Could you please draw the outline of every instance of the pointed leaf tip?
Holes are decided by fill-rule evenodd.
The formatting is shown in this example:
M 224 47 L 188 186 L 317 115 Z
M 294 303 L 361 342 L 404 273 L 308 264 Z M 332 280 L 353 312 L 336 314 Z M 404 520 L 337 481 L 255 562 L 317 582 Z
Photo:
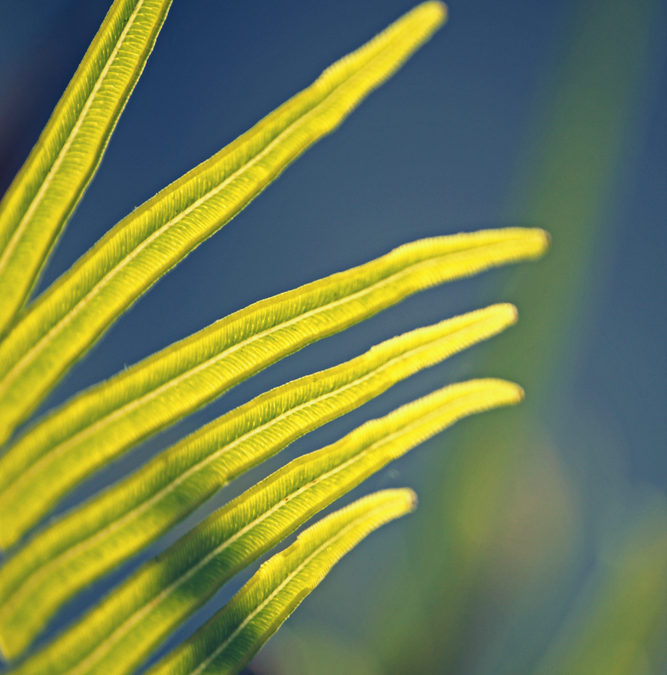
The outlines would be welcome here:
M 90 612 L 22 664 L 15 675 L 39 672 L 64 673 L 112 672 L 131 673 L 175 627 L 210 599 L 234 574 L 287 536 L 316 513 L 381 469 L 452 424 L 470 415 L 519 402 L 522 389 L 509 381 L 493 379 L 478 379 L 451 385 L 401 407 L 381 418 L 369 421 L 333 444 L 297 458 L 212 514 L 187 535 L 137 570 Z M 403 506 L 415 506 L 413 496 Z
M 31 641 L 68 599 L 174 526 L 229 481 L 270 457 L 301 436 L 376 397 L 401 380 L 507 328 L 516 318 L 516 309 L 508 303 L 494 305 L 405 333 L 379 344 L 354 359 L 283 385 L 258 397 L 219 418 L 156 457 L 137 472 L 45 528 L 0 569 L 0 639 L 10 635 L 14 650 Z M 0 505 L 0 542 L 14 539 L 17 511 L 5 517 Z M 99 442 L 92 440 L 86 452 L 94 452 Z M 105 434 L 118 438 L 120 432 L 107 429 Z M 43 487 L 35 486 L 31 492 L 43 493 Z M 16 508 L 25 510 L 25 499 Z M 35 597 L 41 598 L 38 607 L 34 602 Z
M 539 228 L 534 228 L 526 231 L 531 233 L 535 240 L 536 250 L 536 257 L 543 255 L 548 249 L 551 243 L 551 235 L 546 230 Z
M 334 131 L 363 99 L 386 80 L 433 34 L 444 18 L 441 4 L 434 2 L 417 6 L 361 47 L 328 67 L 313 83 L 264 118 L 243 135 L 154 196 L 123 219 L 40 296 L 13 325 L 0 349 L 0 442 L 4 442 L 48 394 L 69 368 L 92 346 L 128 307 L 163 275 L 201 243 L 230 221 L 317 140 Z M 17 287 L 13 281 L 5 286 L 0 272 L 0 316 L 4 302 L 3 289 Z M 3 230 L 0 217 L 0 250 Z
M 342 330 L 421 290 L 500 265 L 537 257 L 543 253 L 547 239 L 541 229 L 506 228 L 429 238 L 405 244 L 377 259 L 254 304 L 227 317 L 79 395 L 32 427 L 0 459 L 0 543 L 7 547 L 37 522 L 74 484 L 139 441 L 203 405 L 242 380 L 313 341 Z M 26 401 L 40 381 L 43 355 L 22 372 L 14 371 L 15 383 L 0 382 L 0 438 L 10 417 L 25 412 Z M 498 323 L 508 325 L 515 321 L 516 309 L 501 306 Z M 4 351 L 0 344 L 0 362 Z
M 443 23 L 447 20 L 449 11 L 447 5 L 439 0 L 433 0 L 428 2 L 422 3 L 421 7 L 423 7 L 433 14 L 434 18 L 437 20 L 439 25 Z

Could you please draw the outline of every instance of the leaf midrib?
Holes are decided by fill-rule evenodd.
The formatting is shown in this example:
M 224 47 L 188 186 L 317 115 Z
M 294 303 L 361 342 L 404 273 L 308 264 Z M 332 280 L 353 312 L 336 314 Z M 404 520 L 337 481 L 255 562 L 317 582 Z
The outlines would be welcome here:
M 440 258 L 448 258 L 462 253 L 466 254 L 473 248 L 487 247 L 494 248 L 496 244 L 483 244 L 422 261 L 407 267 L 356 292 L 315 308 L 284 321 L 247 338 L 236 344 L 229 347 L 207 360 L 173 378 L 156 388 L 114 410 L 83 429 L 38 457 L 36 461 L 23 470 L 21 481 L 28 479 L 30 475 L 38 471 L 40 465 L 48 460 L 54 460 L 69 448 L 113 422 L 119 417 L 130 412 L 176 386 L 181 382 L 224 359 L 234 352 L 244 348 L 256 341 L 301 321 L 349 302 L 353 302 L 356 298 L 372 292 L 385 285 L 391 284 L 397 277 L 413 274 L 415 268 L 431 265 Z M 0 491 L 0 499 L 3 494 L 11 493 L 18 483 L 11 483 L 4 491 Z
M 305 122 L 319 110 L 333 94 L 345 85 L 356 79 L 383 55 L 387 52 L 392 45 L 391 41 L 369 60 L 362 69 L 354 72 L 337 85 L 305 113 L 290 123 L 260 151 L 237 169 L 229 176 L 151 234 L 128 253 L 80 299 L 68 309 L 66 314 L 34 342 L 28 351 L 13 364 L 0 383 L 0 397 L 9 386 L 39 355 L 43 350 L 38 347 L 46 341 L 50 341 L 52 335 L 65 329 L 102 289 L 154 240 L 165 231 L 185 218 L 194 210 L 216 195 L 237 177 L 257 163 L 279 143 L 283 137 Z M 102 331 L 107 327 L 103 326 Z
M 78 133 L 113 62 L 134 23 L 139 12 L 146 0 L 138 0 L 137 4 L 121 33 L 115 46 L 109 55 L 77 117 L 75 122 L 39 188 L 14 230 L 4 251 L 0 257 L 0 274 L 3 272 L 17 245 L 18 241 L 30 218 L 41 202 L 55 175 L 63 161 L 66 154 Z
M 80 540 L 61 554 L 49 560 L 25 580 L 30 586 L 18 585 L 4 602 L 8 608 L 17 594 L 28 595 L 56 563 L 62 563 L 75 556 L 83 548 L 94 545 L 99 540 L 119 529 L 126 523 L 139 517 L 162 498 L 175 490 L 192 475 L 256 435 L 304 409 L 340 394 L 351 388 L 359 385 L 402 360 L 408 359 L 419 352 L 429 350 L 437 343 L 448 340 L 457 334 L 468 329 L 469 324 L 439 338 L 431 343 L 421 345 L 384 362 L 367 373 L 333 390 L 295 406 L 259 426 L 249 430 L 190 467 L 184 472 L 165 485 L 155 494 L 126 512 L 120 517 L 95 532 L 94 536 Z M 219 487 L 223 487 L 230 482 L 228 478 L 225 483 L 221 483 Z
M 382 505 L 362 514 L 345 526 L 334 535 L 328 538 L 300 563 L 243 621 L 198 667 L 191 671 L 191 675 L 199 675 L 208 665 L 212 661 L 226 648 L 254 617 L 262 611 L 294 577 L 298 575 L 307 565 L 323 551 L 344 537 L 350 530 L 354 529 L 368 519 L 372 519 L 375 514 L 384 512 L 386 505 Z
M 467 398 L 476 398 L 479 393 L 473 391 L 451 401 L 446 401 L 433 411 L 402 427 L 398 430 L 364 446 L 352 457 L 328 471 L 315 477 L 295 491 L 282 498 L 273 506 L 239 530 L 185 572 L 180 575 L 156 596 L 143 606 L 129 616 L 98 645 L 71 673 L 77 675 L 105 654 L 127 634 L 127 632 L 174 590 L 184 583 L 194 574 L 211 560 L 237 541 L 238 539 L 282 508 L 286 503 L 294 499 L 317 483 L 321 482 L 342 471 L 363 458 L 376 447 L 390 442 L 395 438 L 409 433 L 414 427 L 418 427 L 442 414 L 442 408 L 447 407 L 454 402 L 460 406 L 461 400 Z M 370 424 L 378 420 L 373 420 Z

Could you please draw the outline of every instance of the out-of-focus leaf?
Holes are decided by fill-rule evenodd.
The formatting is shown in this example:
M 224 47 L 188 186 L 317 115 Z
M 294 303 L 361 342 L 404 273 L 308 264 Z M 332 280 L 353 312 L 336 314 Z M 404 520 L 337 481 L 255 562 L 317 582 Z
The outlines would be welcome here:
M 557 638 L 551 645 L 538 671 L 542 675 L 601 673 L 612 675 L 649 675 L 663 671 L 666 661 L 665 637 L 667 630 L 667 507 L 662 494 L 656 500 L 648 500 L 644 511 L 620 545 L 609 550 L 599 561 L 587 587 L 584 591 Z

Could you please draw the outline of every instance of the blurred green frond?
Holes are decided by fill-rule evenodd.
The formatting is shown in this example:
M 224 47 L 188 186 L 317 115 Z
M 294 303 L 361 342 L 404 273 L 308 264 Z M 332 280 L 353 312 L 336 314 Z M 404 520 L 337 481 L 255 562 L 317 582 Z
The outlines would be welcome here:
M 602 556 L 587 585 L 537 671 L 539 675 L 580 674 L 601 672 L 611 675 L 649 675 L 660 672 L 667 661 L 667 647 L 665 643 L 667 628 L 667 504 L 661 493 L 647 500 L 643 511 L 620 541 Z
M 172 0 L 118 0 L 111 8 L 29 157 L 0 203 L 0 335 L 5 332 L 24 303 L 57 238 L 93 176 L 101 160 L 110 136 L 151 52 Z
M 160 675 L 188 673 L 231 674 L 237 673 L 303 600 L 323 579 L 337 561 L 372 531 L 389 521 L 406 514 L 416 506 L 416 496 L 411 490 L 399 489 L 382 491 L 361 499 L 323 519 L 300 534 L 295 543 L 268 560 L 232 600 L 188 640 L 148 672 L 152 675 Z

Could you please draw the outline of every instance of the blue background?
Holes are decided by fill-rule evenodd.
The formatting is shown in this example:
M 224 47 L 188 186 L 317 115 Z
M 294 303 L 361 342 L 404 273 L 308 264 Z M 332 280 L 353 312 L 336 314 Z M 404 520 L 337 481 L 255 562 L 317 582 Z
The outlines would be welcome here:
M 534 672 L 566 629 L 582 590 L 599 583 L 601 551 L 620 550 L 644 520 L 664 511 L 667 435 L 665 254 L 667 57 L 664 3 L 648 0 L 633 3 L 567 0 L 549 3 L 476 0 L 450 3 L 450 21 L 394 78 L 369 97 L 338 131 L 315 146 L 239 216 L 187 258 L 143 297 L 75 368 L 44 406 L 49 407 L 158 349 L 251 302 L 370 259 L 408 240 L 466 230 L 517 224 L 545 226 L 553 235 L 549 259 L 425 292 L 343 334 L 318 343 L 266 371 L 148 443 L 75 492 L 63 509 L 209 419 L 288 379 L 340 362 L 385 338 L 495 301 L 516 301 L 522 314 L 519 327 L 406 382 L 362 409 L 307 437 L 217 497 L 211 509 L 292 457 L 331 441 L 361 422 L 453 380 L 499 374 L 527 385 L 527 404 L 470 421 L 465 435 L 447 432 L 389 468 L 351 496 L 379 487 L 410 484 L 421 495 L 418 513 L 376 535 L 341 564 L 262 653 L 253 667 L 268 673 Z M 100 170 L 59 243 L 39 286 L 42 290 L 127 212 L 228 142 L 313 79 L 326 65 L 358 46 L 413 5 L 402 0 L 239 2 L 175 0 L 145 71 L 117 127 Z M 109 3 L 96 0 L 0 1 L 0 188 L 6 188 L 30 149 L 102 19 Z M 505 469 L 498 500 L 485 512 L 486 447 L 499 416 L 508 416 L 521 453 L 498 462 Z M 98 594 L 201 517 L 203 510 L 145 554 L 73 603 L 55 623 L 60 626 Z M 494 511 L 515 514 L 502 523 L 505 535 L 476 539 L 468 534 Z M 231 594 L 238 584 L 224 591 L 173 639 L 181 638 Z M 473 565 L 456 547 L 473 540 L 485 564 Z M 647 672 L 658 672 L 664 654 L 645 644 Z M 466 592 L 449 601 L 431 590 L 439 583 Z M 452 613 L 459 618 L 455 641 L 445 639 Z M 462 539 L 441 532 L 461 526 Z M 520 582 L 530 577 L 528 600 Z

